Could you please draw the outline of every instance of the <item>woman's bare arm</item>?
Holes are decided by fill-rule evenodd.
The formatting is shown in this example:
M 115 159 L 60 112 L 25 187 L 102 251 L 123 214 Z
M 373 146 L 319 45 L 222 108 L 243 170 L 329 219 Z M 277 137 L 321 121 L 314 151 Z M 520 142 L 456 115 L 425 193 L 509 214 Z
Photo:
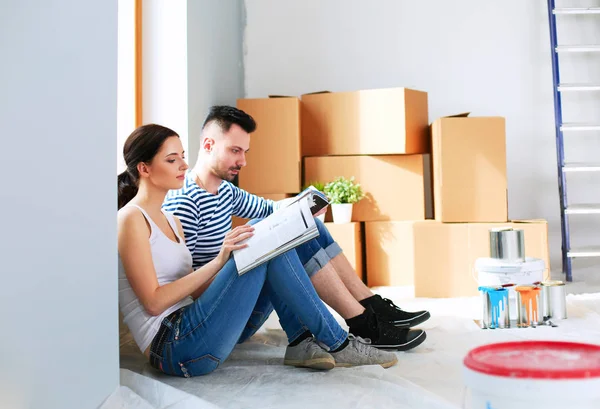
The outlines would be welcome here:
M 150 230 L 144 217 L 140 211 L 134 208 L 124 208 L 119 211 L 118 218 L 118 250 L 128 279 L 134 291 L 148 314 L 155 316 L 160 314 L 186 297 L 191 295 L 209 281 L 224 265 L 233 249 L 245 247 L 245 245 L 235 245 L 224 246 L 219 256 L 199 269 L 178 280 L 162 286 L 159 285 L 151 254 L 149 239 Z M 236 243 L 249 237 L 251 230 L 247 229 L 242 232 L 238 231 L 234 239 Z

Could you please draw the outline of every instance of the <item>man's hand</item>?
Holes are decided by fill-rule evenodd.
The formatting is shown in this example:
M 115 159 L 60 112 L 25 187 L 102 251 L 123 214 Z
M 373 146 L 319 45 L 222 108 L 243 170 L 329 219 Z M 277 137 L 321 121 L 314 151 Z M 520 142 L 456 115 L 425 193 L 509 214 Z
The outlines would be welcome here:
M 323 208 L 317 212 L 314 216 L 315 217 L 317 217 L 326 213 L 327 211 L 328 206 L 327 206 Z

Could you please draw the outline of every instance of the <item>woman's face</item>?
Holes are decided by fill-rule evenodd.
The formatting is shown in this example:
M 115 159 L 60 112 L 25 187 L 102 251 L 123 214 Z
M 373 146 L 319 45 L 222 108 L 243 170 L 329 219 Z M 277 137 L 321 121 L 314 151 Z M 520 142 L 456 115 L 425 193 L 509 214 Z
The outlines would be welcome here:
M 149 164 L 146 164 L 147 176 L 149 182 L 158 187 L 167 190 L 173 190 L 181 188 L 184 184 L 185 172 L 189 167 L 185 159 L 184 150 L 180 138 L 175 135 L 166 139 L 162 146 Z

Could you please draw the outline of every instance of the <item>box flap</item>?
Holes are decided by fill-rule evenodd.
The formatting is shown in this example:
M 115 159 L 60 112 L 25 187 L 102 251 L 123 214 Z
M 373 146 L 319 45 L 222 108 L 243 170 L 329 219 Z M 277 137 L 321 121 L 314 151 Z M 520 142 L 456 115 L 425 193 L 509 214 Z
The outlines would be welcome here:
M 323 91 L 318 91 L 302 94 L 303 95 L 315 95 L 320 94 L 331 93 L 331 91 L 325 90 L 321 90 Z
M 472 112 L 462 112 L 464 113 L 460 113 L 452 115 L 442 116 L 435 119 L 430 125 L 430 127 L 437 123 L 441 122 L 443 119 L 448 118 L 467 118 L 470 114 Z
M 547 223 L 547 220 L 543 219 L 525 219 L 523 220 L 510 220 L 510 223 L 533 224 L 542 224 Z
M 453 115 L 444 116 L 443 118 L 461 118 L 468 117 L 471 112 L 463 112 L 465 113 L 461 113 Z

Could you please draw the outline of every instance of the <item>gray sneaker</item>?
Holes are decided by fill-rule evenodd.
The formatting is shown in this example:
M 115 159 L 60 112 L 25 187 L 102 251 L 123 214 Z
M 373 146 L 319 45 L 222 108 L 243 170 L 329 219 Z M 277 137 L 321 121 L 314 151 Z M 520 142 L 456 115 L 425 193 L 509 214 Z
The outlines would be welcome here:
M 288 346 L 285 353 L 284 361 L 284 365 L 286 365 L 316 369 L 329 370 L 335 367 L 336 363 L 332 355 L 319 346 L 313 337 L 309 337 L 302 341 L 297 345 L 292 347 Z
M 363 365 L 380 365 L 385 368 L 391 367 L 397 363 L 397 358 L 394 353 L 378 349 L 370 345 L 371 344 L 370 340 L 365 339 L 349 334 L 349 345 L 341 351 L 331 354 L 335 360 L 335 365 L 339 367 L 349 367 Z

